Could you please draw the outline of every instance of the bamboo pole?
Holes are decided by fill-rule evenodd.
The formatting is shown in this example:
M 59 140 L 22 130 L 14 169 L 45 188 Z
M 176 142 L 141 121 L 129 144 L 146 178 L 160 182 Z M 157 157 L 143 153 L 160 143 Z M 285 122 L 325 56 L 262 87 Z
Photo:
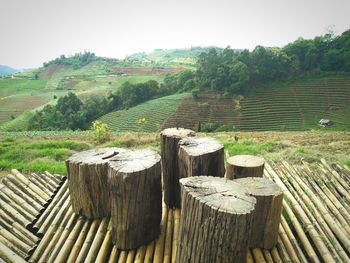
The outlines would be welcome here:
M 328 226 L 324 221 L 322 217 L 318 212 L 318 210 L 313 204 L 308 197 L 304 192 L 304 188 L 303 190 L 293 178 L 301 175 L 298 174 L 290 168 L 286 162 L 285 167 L 290 170 L 283 170 L 283 174 L 287 176 L 289 181 L 285 183 L 288 188 L 293 195 L 299 203 L 301 207 L 302 207 L 309 218 L 314 224 L 315 228 L 318 228 L 319 233 L 323 238 L 323 240 L 329 249 L 336 261 L 340 260 L 337 250 L 334 246 L 334 237 L 331 231 Z M 294 189 L 289 182 L 291 182 L 295 188 L 295 191 Z M 331 240 L 327 237 L 327 233 L 331 239 Z M 295 176 L 293 172 L 297 174 Z
M 67 222 L 62 223 L 61 225 L 59 238 L 53 249 L 47 262 L 57 262 L 57 256 L 61 250 L 65 242 L 66 242 L 70 232 L 71 232 L 73 228 L 75 223 L 78 216 L 72 212 L 68 215 L 69 221 Z
M 261 249 L 259 248 L 254 248 L 253 247 L 252 252 L 254 259 L 254 261 L 257 263 L 266 263 L 264 256 Z
M 0 242 L 0 258 L 4 259 L 6 262 L 15 263 L 23 263 L 27 262 L 25 260 L 10 249 L 7 246 Z
M 8 174 L 5 180 L 3 180 L 3 183 L 6 184 L 7 180 L 8 180 L 18 188 L 24 193 L 29 196 L 37 202 L 42 206 L 45 206 L 47 201 L 45 199 L 38 195 L 30 188 L 26 185 L 24 184 L 13 175 L 12 174 Z
M 268 164 L 266 164 L 267 170 L 270 175 L 281 188 L 283 190 L 285 199 L 287 199 L 291 204 L 303 223 L 309 234 L 314 243 L 324 260 L 328 262 L 335 262 L 331 255 L 328 249 L 323 242 L 318 233 L 316 229 L 314 228 L 312 223 L 307 216 L 304 211 L 301 207 L 276 173 Z M 293 213 L 285 201 L 284 200 L 283 204 L 292 221 L 293 224 L 303 244 L 306 251 L 310 258 L 314 262 L 319 262 L 317 255 L 312 247 L 305 234 L 296 217 L 291 216 Z
M 273 258 L 272 258 L 270 250 L 265 249 L 261 250 L 263 251 L 264 257 L 267 263 L 274 263 Z
M 46 219 L 46 220 L 41 221 L 40 218 L 33 227 L 37 227 L 40 225 L 40 227 L 37 232 L 37 235 L 41 236 L 44 235 L 47 230 L 50 226 L 50 224 L 54 221 L 57 214 L 65 205 L 66 209 L 70 203 L 70 199 L 68 194 L 64 196 L 57 205 L 52 210 L 50 214 Z M 35 231 L 36 228 L 34 228 Z
M 324 160 L 322 157 L 321 162 L 327 169 L 336 179 L 344 188 L 349 194 L 350 190 L 350 187 L 344 179 L 342 178 L 341 177 L 335 170 L 331 168 L 325 160 L 325 158 Z
M 37 216 L 37 220 L 33 228 L 36 231 L 40 230 L 39 229 L 46 220 L 50 221 L 54 218 L 53 217 L 59 208 L 68 197 L 69 194 L 67 190 L 68 186 L 66 182 L 60 189 L 59 191 L 53 199 L 49 206 L 46 209 L 38 218 Z
M 294 263 L 299 263 L 301 262 L 298 257 L 297 254 L 294 249 L 292 244 L 289 239 L 282 225 L 280 225 L 279 232 L 279 237 L 283 243 L 287 253 L 288 253 L 291 259 Z
M 168 209 L 166 205 L 164 204 L 163 204 L 162 223 L 161 228 L 161 232 L 159 237 L 156 242 L 155 247 L 153 259 L 153 263 L 162 263 L 163 261 L 164 249 L 166 234 L 167 223 Z
M 173 210 L 170 208 L 168 208 L 168 212 L 167 225 L 166 232 L 165 247 L 164 252 L 163 263 L 171 263 L 171 254 L 172 244 L 173 218 Z
M 274 263 L 282 263 L 282 260 L 276 247 L 272 249 L 271 250 L 271 255 L 273 259 Z
M 120 251 L 116 246 L 113 246 L 108 262 L 109 263 L 116 263 L 119 257 Z
M 180 222 L 180 218 L 181 210 L 178 208 L 177 207 L 174 211 L 174 231 L 173 236 L 172 253 L 172 258 L 171 262 L 174 263 L 175 263 L 176 253 L 177 249 L 177 245 L 179 232 Z
M 294 236 L 285 218 L 285 217 L 282 216 L 281 219 L 281 224 L 287 236 L 291 243 L 293 248 L 297 255 L 300 262 L 305 263 L 307 263 L 308 262 L 302 250 L 299 245 L 298 241 L 297 240 Z
M 43 172 L 45 173 L 45 175 L 52 179 L 52 180 L 56 182 L 56 184 L 60 184 L 62 182 L 62 178 L 64 177 L 60 176 L 57 176 L 53 175 L 47 171 Z
M 144 246 L 146 245 L 142 246 L 139 248 L 137 250 L 134 263 L 143 263 L 144 261 L 145 256 L 146 252 L 146 246 Z
M 136 250 L 129 250 L 128 253 L 126 261 L 126 263 L 133 263 L 135 258 L 136 252 Z
M 65 204 L 61 207 L 53 221 L 49 227 L 43 238 L 39 244 L 35 251 L 31 257 L 29 262 L 33 262 L 34 263 L 38 262 L 39 259 L 54 236 L 56 230 L 64 217 L 65 214 L 69 207 L 69 201 L 67 200 Z
M 126 263 L 128 251 L 124 250 L 121 250 L 118 261 L 118 263 Z
M 84 262 L 86 263 L 90 262 L 94 262 L 96 258 L 107 231 L 107 227 L 109 222 L 109 218 L 103 218 L 100 224 L 96 233 L 93 241 Z
M 44 210 L 44 207 L 38 202 L 24 192 L 20 189 L 7 178 L 3 178 L 2 182 L 4 187 L 3 188 L 4 190 L 8 189 L 8 190 L 13 192 L 15 195 L 19 196 L 24 200 L 31 206 L 36 210 L 40 212 Z
M 14 192 L 4 185 L 2 184 L 0 184 L 0 192 L 8 196 L 10 199 L 14 201 L 24 209 L 28 212 L 34 215 L 38 215 L 40 210 L 38 210 L 34 207 L 29 204 L 28 203 L 28 202 L 19 195 L 15 194 Z
M 90 227 L 90 222 L 91 221 L 83 219 L 85 220 L 81 220 L 85 223 L 84 224 L 70 252 L 69 256 L 67 260 L 67 263 L 71 263 L 76 262 L 76 260 L 82 247 L 84 241 Z
M 7 204 L 7 203 L 0 199 L 0 206 L 4 212 L 8 213 L 11 217 L 16 219 L 17 223 L 18 222 L 27 228 L 30 228 L 31 226 L 31 221 L 29 220 L 20 213 L 15 209 L 11 206 Z
M 74 244 L 79 233 L 82 228 L 84 223 L 85 223 L 85 219 L 83 217 L 79 217 L 81 218 L 78 218 L 77 222 L 74 226 L 73 230 L 70 233 L 57 256 L 56 261 L 58 263 L 62 263 L 66 262 L 70 252 Z
M 104 238 L 103 242 L 100 248 L 96 258 L 96 263 L 102 263 L 107 262 L 108 256 L 110 254 L 113 245 L 111 239 L 111 229 L 109 229 L 106 234 Z
M 34 174 L 31 174 L 31 176 L 28 176 L 27 179 L 32 183 L 38 187 L 45 193 L 49 196 L 52 197 L 53 193 L 54 192 L 50 190 L 45 182 L 41 182 L 43 181 Z
M 43 198 L 46 201 L 50 199 L 51 197 L 51 196 L 47 194 L 39 187 L 31 182 L 31 181 L 22 174 L 17 170 L 16 169 L 12 169 L 11 172 L 15 177 L 25 185 L 26 185 L 34 192 L 39 196 Z
M 283 262 L 288 263 L 292 263 L 292 261 L 289 256 L 289 255 L 286 250 L 286 248 L 285 248 L 283 243 L 280 238 L 278 238 L 277 245 L 278 252 L 283 260 Z M 313 260 L 310 262 L 314 262 Z
M 340 226 L 345 229 L 346 233 L 350 235 L 350 226 L 347 221 L 342 215 L 340 212 L 332 202 L 332 201 L 328 199 L 328 198 L 314 180 L 310 177 L 309 177 L 305 179 L 310 183 L 310 184 L 320 197 L 323 202 L 324 206 L 325 209 L 322 211 L 327 211 L 327 213 L 330 213 L 331 212 L 335 217 L 339 223 L 338 226 Z
M 56 182 L 51 179 L 53 178 L 51 178 L 44 173 L 39 174 L 41 175 L 34 173 L 32 173 L 33 176 L 39 178 L 37 179 L 41 180 L 41 182 L 49 188 L 51 192 L 55 192 L 56 189 L 58 185 L 58 183 L 56 183 Z
M 101 221 L 100 219 L 94 219 L 91 225 L 88 233 L 83 244 L 78 256 L 76 260 L 76 262 L 84 262 L 85 259 L 87 254 L 88 254 L 90 248 L 96 232 L 98 228 Z
M 59 222 L 59 225 L 55 231 L 55 232 L 51 239 L 48 243 L 43 252 L 40 256 L 38 263 L 48 262 L 51 255 L 54 253 L 55 247 L 59 241 L 60 237 L 65 225 L 67 224 L 67 222 L 72 215 L 73 214 L 72 209 L 69 209 L 67 213 L 64 216 L 61 222 Z
M 149 243 L 146 248 L 146 252 L 144 260 L 144 263 L 151 263 L 153 262 L 153 258 L 155 245 L 155 241 L 153 241 Z
M 254 261 L 253 256 L 250 249 L 248 249 L 247 254 L 246 263 L 254 263 Z
M 10 206 L 24 217 L 31 222 L 35 219 L 35 215 L 32 214 L 19 205 L 15 202 L 5 194 L 4 193 L 0 193 L 0 200 L 4 202 Z
M 53 182 L 51 178 L 44 174 L 38 175 L 40 174 L 35 173 L 31 173 L 32 177 L 36 179 L 41 182 L 41 184 L 45 186 L 49 191 L 53 193 L 56 189 L 57 188 L 57 184 Z
M 348 252 L 350 252 L 350 241 L 349 239 L 339 227 L 338 225 L 333 218 L 329 213 L 322 203 L 310 189 L 302 180 L 296 176 L 293 178 L 299 183 L 300 187 L 302 187 L 305 192 L 317 208 L 317 209 L 334 233 L 345 247 Z M 313 181 L 309 180 L 310 184 L 311 183 Z
M 29 245 L 33 245 L 39 242 L 40 240 L 38 237 L 33 234 L 32 233 L 17 222 L 15 221 L 9 216 L 0 209 L 0 224 L 6 228 L 9 231 Z
M 5 238 L 1 235 L 0 236 L 0 243 L 5 244 L 6 244 L 7 247 L 15 253 L 22 258 L 26 258 L 27 257 L 27 253 L 18 248 L 17 246 Z

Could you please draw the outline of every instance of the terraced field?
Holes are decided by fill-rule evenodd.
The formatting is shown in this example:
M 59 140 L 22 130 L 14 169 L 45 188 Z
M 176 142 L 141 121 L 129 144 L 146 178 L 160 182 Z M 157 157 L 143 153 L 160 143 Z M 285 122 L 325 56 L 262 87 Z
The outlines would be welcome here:
M 164 127 L 178 126 L 185 127 L 197 130 L 199 126 L 205 123 L 217 123 L 221 125 L 225 125 L 234 126 L 236 130 L 247 131 L 292 130 L 300 130 L 321 129 L 318 125 L 319 120 L 323 118 L 331 119 L 334 123 L 333 127 L 326 128 L 334 130 L 346 130 L 350 128 L 350 77 L 333 77 L 329 78 L 315 79 L 280 87 L 271 87 L 256 91 L 252 94 L 247 96 L 239 101 L 239 107 L 235 107 L 235 98 L 216 98 L 216 95 L 212 93 L 202 94 L 197 100 L 190 97 L 184 100 L 174 113 L 165 122 Z
M 172 112 L 174 112 L 177 107 L 182 100 L 190 95 L 187 92 L 182 94 L 177 94 L 160 98 L 150 101 L 144 103 L 136 106 L 127 110 L 116 111 L 105 115 L 100 118 L 101 121 L 108 124 L 108 127 L 113 131 L 135 131 L 152 132 L 159 131 L 162 127 L 163 124 Z

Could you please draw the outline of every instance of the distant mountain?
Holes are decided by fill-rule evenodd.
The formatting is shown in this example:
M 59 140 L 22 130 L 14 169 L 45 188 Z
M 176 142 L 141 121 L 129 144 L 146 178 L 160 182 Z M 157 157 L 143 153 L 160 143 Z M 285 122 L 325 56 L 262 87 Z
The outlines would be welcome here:
M 24 72 L 32 70 L 30 69 L 15 69 L 5 65 L 0 65 L 0 76 L 5 76 L 14 74 L 20 72 Z

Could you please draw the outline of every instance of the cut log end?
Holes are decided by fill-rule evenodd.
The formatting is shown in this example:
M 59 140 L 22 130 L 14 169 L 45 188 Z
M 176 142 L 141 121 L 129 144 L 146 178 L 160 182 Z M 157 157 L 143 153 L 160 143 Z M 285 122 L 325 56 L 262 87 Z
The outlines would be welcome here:
M 110 188 L 112 229 L 111 234 L 113 243 L 120 249 L 134 249 L 155 239 L 159 235 L 162 207 L 161 178 L 161 173 L 160 156 L 156 152 L 149 150 L 139 150 L 121 154 L 109 161 L 108 179 Z
M 109 189 L 107 181 L 108 179 L 108 168 L 107 164 L 110 159 L 118 155 L 127 151 L 125 149 L 110 147 L 112 148 L 103 148 L 90 150 L 77 153 L 68 158 L 66 162 L 68 177 L 69 192 L 71 197 L 72 207 L 75 213 L 91 219 L 104 217 L 110 215 L 110 210 Z
M 283 192 L 276 183 L 266 178 L 251 177 L 249 178 L 244 178 L 233 180 L 235 182 L 243 186 L 251 195 L 255 197 L 257 201 L 256 208 L 254 212 L 252 232 L 250 243 L 250 247 L 255 248 L 257 247 L 267 249 L 273 248 L 277 243 L 281 215 L 283 196 Z
M 195 156 L 203 155 L 215 152 L 220 150 L 223 149 L 223 144 L 217 140 L 213 138 L 209 137 L 188 137 L 190 138 L 185 138 L 180 141 L 179 144 L 182 149 L 187 152 L 188 155 Z
M 182 197 L 182 205 L 179 237 L 176 255 L 176 262 L 192 262 L 196 263 L 203 262 L 232 262 L 232 258 L 237 262 L 244 262 L 249 244 L 251 227 L 254 209 L 256 201 L 253 197 L 238 184 L 223 178 L 207 176 L 198 176 L 196 177 L 185 178 L 180 180 Z
M 194 131 L 189 129 L 181 128 L 173 127 L 175 128 L 169 128 L 165 129 L 161 132 L 161 136 L 163 136 L 175 138 L 179 138 L 190 137 L 195 136 L 195 132 Z
M 255 156 L 249 155 L 235 155 L 237 156 L 232 156 L 227 159 L 226 170 L 226 178 L 230 179 L 234 179 L 250 177 L 262 177 L 263 175 L 265 162 L 263 158 Z

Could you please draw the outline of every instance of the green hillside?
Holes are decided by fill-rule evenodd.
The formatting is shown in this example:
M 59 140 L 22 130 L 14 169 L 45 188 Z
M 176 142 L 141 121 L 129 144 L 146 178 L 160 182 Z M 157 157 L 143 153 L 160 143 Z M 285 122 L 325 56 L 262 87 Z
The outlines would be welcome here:
M 247 95 L 238 95 L 220 98 L 219 94 L 212 92 L 201 93 L 198 97 L 175 95 L 151 101 L 125 111 L 114 112 L 106 115 L 100 119 L 109 125 L 113 131 L 158 131 L 160 126 L 164 128 L 178 126 L 204 131 L 204 127 L 214 127 L 213 130 L 262 131 L 280 130 L 285 131 L 296 131 L 316 129 L 339 130 L 350 130 L 350 77 L 340 77 L 335 76 L 316 79 L 310 79 L 282 85 L 275 85 L 254 91 Z M 329 119 L 334 122 L 331 127 L 323 128 L 318 126 L 318 121 L 323 118 Z M 177 100 L 172 106 L 164 107 L 164 102 L 174 98 Z M 137 121 L 143 117 L 148 121 L 146 125 L 138 125 Z M 158 117 L 165 115 L 169 117 Z
M 183 93 L 181 94 L 177 94 L 160 98 L 149 101 L 126 110 L 117 111 L 109 113 L 101 117 L 100 120 L 105 123 L 107 123 L 110 130 L 115 131 L 134 131 L 153 132 L 160 131 L 165 121 L 169 116 L 173 112 L 174 112 L 183 99 L 191 95 L 187 93 Z

